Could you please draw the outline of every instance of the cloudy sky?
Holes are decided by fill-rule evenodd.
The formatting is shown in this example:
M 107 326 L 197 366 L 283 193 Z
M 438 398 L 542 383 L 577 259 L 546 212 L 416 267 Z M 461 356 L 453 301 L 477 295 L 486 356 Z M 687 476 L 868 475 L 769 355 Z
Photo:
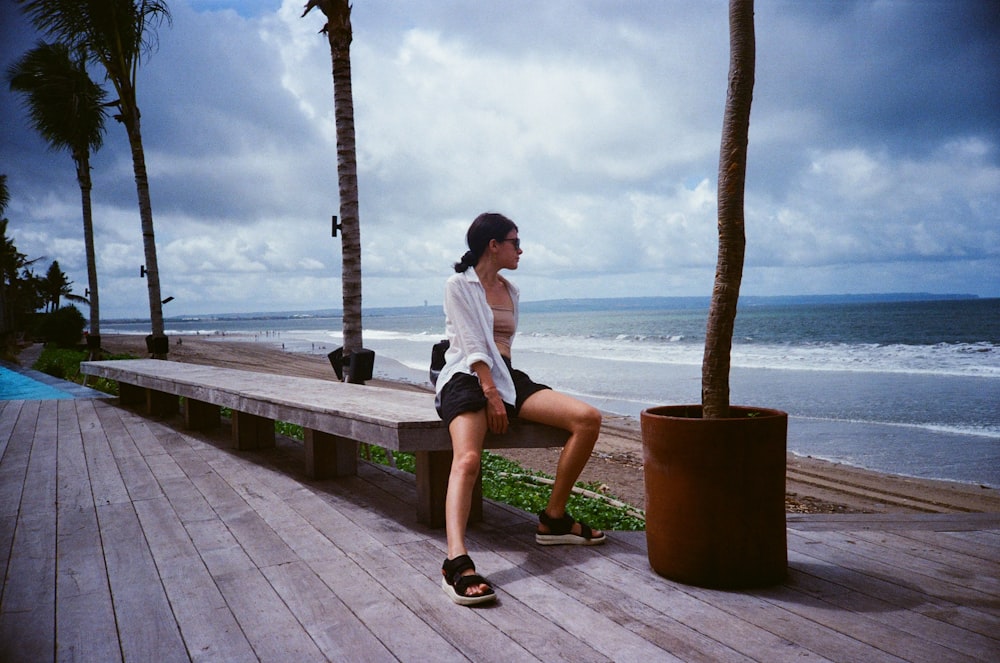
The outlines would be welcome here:
M 525 252 L 516 276 L 524 299 L 707 295 L 711 288 L 716 252 L 716 172 L 728 63 L 727 10 L 722 0 L 503 0 L 354 0 L 352 58 L 360 189 L 365 306 L 437 304 L 470 222 L 480 211 L 501 211 L 518 222 Z M 751 121 L 746 207 L 748 246 L 743 293 L 757 295 L 918 292 L 1000 295 L 1000 4 L 994 1 L 757 0 L 757 82 Z M 339 211 L 330 55 L 318 11 L 300 18 L 304 0 L 168 0 L 174 18 L 140 72 L 138 85 L 163 295 L 174 297 L 164 315 L 340 308 L 340 243 L 330 232 L 330 216 Z M 71 156 L 52 152 L 28 127 L 21 101 L 3 86 L 0 90 L 0 173 L 8 174 L 10 234 L 22 253 L 59 262 L 81 294 L 87 285 L 79 196 Z M 140 225 L 125 129 L 111 121 L 103 149 L 93 156 L 95 220 L 102 317 L 148 316 Z M 0 63 L 5 69 L 38 38 L 7 1 L 0 3 Z

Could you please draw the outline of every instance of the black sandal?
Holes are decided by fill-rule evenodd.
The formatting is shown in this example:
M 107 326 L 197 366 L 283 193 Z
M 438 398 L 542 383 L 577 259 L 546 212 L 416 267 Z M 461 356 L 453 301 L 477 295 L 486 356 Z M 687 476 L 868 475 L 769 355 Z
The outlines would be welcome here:
M 491 602 L 497 598 L 490 582 L 478 574 L 462 575 L 464 571 L 471 569 L 475 572 L 475 566 L 470 557 L 466 553 L 453 559 L 445 559 L 442 568 L 442 588 L 455 603 L 468 606 Z M 489 588 L 484 594 L 470 596 L 466 594 L 467 589 L 472 585 L 486 584 Z
M 544 509 L 538 514 L 540 523 L 548 528 L 549 533 L 543 533 L 536 531 L 536 542 L 541 545 L 596 545 L 603 544 L 607 536 L 602 532 L 600 536 L 595 537 L 592 528 L 584 523 L 580 523 L 580 534 L 572 534 L 572 527 L 577 521 L 567 513 L 558 519 L 550 517 Z

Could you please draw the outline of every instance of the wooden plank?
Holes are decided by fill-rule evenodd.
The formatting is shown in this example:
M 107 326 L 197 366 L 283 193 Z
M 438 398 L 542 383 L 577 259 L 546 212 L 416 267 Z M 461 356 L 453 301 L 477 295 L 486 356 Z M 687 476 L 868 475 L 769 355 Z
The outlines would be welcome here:
M 956 626 L 970 632 L 995 637 L 997 630 L 997 619 L 974 609 L 943 598 L 928 595 L 924 589 L 911 583 L 890 565 L 872 564 L 869 560 L 858 556 L 852 551 L 829 545 L 821 539 L 809 538 L 803 535 L 789 536 L 789 555 L 797 553 L 819 560 L 802 570 L 842 584 L 861 595 L 879 598 L 892 602 L 901 609 L 908 609 Z
M 146 424 L 147 420 L 127 410 L 103 403 L 94 406 L 94 411 L 106 438 L 110 440 L 128 440 L 140 456 L 148 456 L 164 452 L 159 441 L 149 430 Z
M 159 463 L 150 466 L 158 480 L 161 488 L 172 506 L 185 524 L 197 521 L 217 518 L 217 515 L 205 498 L 194 486 L 187 476 L 172 476 L 172 472 L 180 470 L 172 458 L 167 462 Z M 165 476 L 160 476 L 160 472 L 166 472 Z
M 121 653 L 103 554 L 99 528 L 82 443 L 81 428 L 92 425 L 96 419 L 90 402 L 81 400 L 58 401 L 59 424 L 57 457 L 58 483 L 56 552 L 57 556 L 56 592 L 59 604 L 56 614 L 57 660 L 75 660 L 83 658 L 106 661 L 121 660 Z
M 846 613 L 861 613 L 876 621 L 900 632 L 898 636 L 886 638 L 890 641 L 899 641 L 899 646 L 889 642 L 885 648 L 912 661 L 923 660 L 939 661 L 946 660 L 988 660 L 997 653 L 1000 642 L 917 611 L 911 610 L 892 593 L 881 596 L 862 593 L 850 578 L 843 580 L 839 568 L 818 564 L 816 558 L 790 551 L 791 582 L 797 591 L 804 592 Z M 916 648 L 911 652 L 896 651 L 901 647 Z
M 445 500 L 453 454 L 450 450 L 438 452 L 419 451 L 415 453 L 415 474 L 417 497 L 417 521 L 437 529 L 445 525 Z M 481 498 L 478 516 L 481 516 Z M 470 512 L 470 521 L 476 521 Z
M 401 660 L 457 660 L 464 657 L 439 634 L 439 625 L 427 623 L 415 614 L 412 607 L 399 601 L 394 594 L 397 576 L 411 574 L 413 569 L 391 573 L 379 574 L 377 569 L 369 569 L 353 557 L 356 552 L 386 550 L 367 528 L 373 522 L 366 517 L 363 508 L 342 504 L 335 506 L 323 494 L 308 490 L 299 490 L 290 496 L 281 491 L 282 477 L 272 472 L 260 476 L 299 518 L 293 518 L 278 511 L 274 516 L 286 524 L 281 526 L 284 539 L 308 562 L 310 567 L 350 610 L 394 656 Z M 415 541 L 417 537 L 396 535 L 397 541 Z M 357 523 L 344 514 L 356 511 Z M 325 545 L 308 545 L 325 541 Z M 439 599 L 448 600 L 442 592 Z
M 1000 550 L 995 549 L 993 559 L 967 555 L 952 550 L 944 549 L 937 543 L 937 539 L 925 541 L 891 532 L 856 532 L 851 535 L 877 545 L 890 547 L 894 550 L 902 550 L 906 554 L 934 564 L 943 576 L 959 579 L 964 583 L 971 584 L 984 593 L 992 594 L 1000 604 Z M 945 538 L 939 535 L 938 539 Z
M 943 660 L 972 663 L 980 659 L 963 654 L 928 638 L 926 633 L 913 633 L 918 619 L 879 619 L 878 606 L 874 601 L 865 602 L 854 596 L 848 597 L 849 608 L 844 609 L 844 603 L 809 592 L 799 591 L 796 581 L 805 582 L 807 576 L 794 575 L 789 584 L 794 591 L 788 592 L 785 588 L 761 590 L 755 593 L 772 604 L 812 622 L 823 625 L 868 647 L 870 651 L 890 656 L 913 663 L 938 663 Z M 874 656 L 870 653 L 865 655 L 870 660 Z M 815 589 L 816 584 L 810 584 L 811 588 Z
M 115 418 L 111 421 L 116 424 L 113 434 L 107 436 L 107 429 L 103 437 L 108 440 L 108 446 L 115 459 L 124 486 L 131 500 L 151 499 L 162 495 L 160 488 L 135 444 L 131 432 L 126 430 L 120 419 Z M 94 436 L 97 429 L 103 426 L 94 401 L 78 400 L 76 404 L 76 416 L 80 431 L 87 430 L 89 435 Z M 87 482 L 88 498 L 90 488 Z
M 146 410 L 147 414 L 158 417 L 168 417 L 179 413 L 179 401 L 177 395 L 153 389 L 146 389 Z
M 995 595 L 988 591 L 981 591 L 978 586 L 964 584 L 963 579 L 950 577 L 950 569 L 945 565 L 904 553 L 900 550 L 869 542 L 851 532 L 802 532 L 803 536 L 813 540 L 820 540 L 832 546 L 864 558 L 866 567 L 876 570 L 882 576 L 905 578 L 907 583 L 917 585 L 927 594 L 965 605 L 977 605 L 981 611 L 1000 616 L 1000 604 Z
M 210 430 L 216 428 L 220 425 L 221 421 L 220 407 L 218 405 L 190 398 L 184 398 L 183 415 L 185 428 L 193 430 Z
M 83 444 L 95 505 L 99 507 L 108 504 L 124 504 L 130 501 L 128 492 L 112 453 L 108 434 L 101 416 L 102 411 L 112 418 L 115 416 L 114 411 L 94 403 L 101 425 L 81 430 Z
M 56 500 L 57 496 L 56 479 L 57 452 L 56 443 L 57 422 L 55 401 L 40 401 L 38 407 L 38 415 L 34 434 L 30 439 L 30 449 L 24 475 L 12 545 L 0 602 L 0 648 L 15 647 L 9 653 L 11 660 L 48 660 L 55 650 L 55 634 Z
M 338 601 L 332 606 L 335 615 L 340 614 L 340 601 L 349 614 L 365 613 L 363 632 L 354 632 L 352 620 L 345 617 L 344 625 L 352 630 L 338 637 L 365 640 L 375 637 L 386 640 L 387 644 L 376 647 L 374 651 L 378 653 L 386 646 L 393 648 L 393 655 L 405 660 L 411 659 L 436 660 L 435 652 L 446 659 L 455 658 L 456 652 L 444 645 L 433 624 L 417 627 L 409 610 L 398 614 L 392 606 L 399 599 L 379 599 L 383 592 L 396 592 L 396 586 L 412 574 L 412 569 L 387 573 L 380 577 L 371 569 L 353 562 L 339 549 L 346 544 L 353 550 L 384 549 L 361 528 L 348 520 L 341 520 L 338 535 L 333 538 L 324 535 L 291 507 L 298 501 L 286 495 L 279 496 L 272 488 L 281 490 L 283 483 L 277 474 L 256 466 L 231 464 L 226 469 L 227 480 L 233 483 L 267 522 L 300 557 L 308 561 L 310 569 L 337 590 Z M 314 507 L 326 511 L 331 507 L 325 502 L 316 500 L 306 491 L 298 490 L 295 495 L 309 500 Z M 352 577 L 351 588 L 345 591 L 343 577 Z M 294 601 L 286 592 L 277 588 L 287 603 Z M 264 572 L 272 577 L 269 570 L 286 567 L 269 566 Z M 403 639 L 410 635 L 408 647 Z M 389 620 L 394 615 L 405 618 Z M 370 620 L 377 617 L 377 623 Z
M 126 660 L 147 661 L 187 661 L 189 658 L 135 510 L 132 503 L 97 505 L 98 520 L 104 545 L 104 553 L 123 655 Z
M 188 652 L 194 661 L 225 661 L 229 662 L 258 661 L 251 646 L 215 583 L 180 519 L 165 497 L 135 503 L 135 508 L 147 540 Z
M 941 550 L 945 550 L 961 554 L 975 559 L 986 569 L 990 569 L 995 576 L 1000 576 L 1000 556 L 997 552 L 1000 548 L 1000 541 L 983 537 L 981 532 L 950 532 L 944 533 L 909 530 L 897 532 L 900 536 L 924 543 L 932 544 Z
M 15 532 L 17 528 L 21 502 L 38 412 L 39 401 L 7 401 L 3 410 L 3 453 L 0 457 L 0 569 L 4 570 L 0 577 L 0 660 L 12 660 L 16 653 L 10 649 L 16 641 L 14 636 L 21 625 L 7 621 L 3 615 L 6 604 L 4 596 L 7 590 L 10 561 L 13 553 Z M 19 580 L 14 578 L 15 587 Z
M 6 569 L 13 540 L 34 432 L 37 418 L 39 401 L 18 401 L 16 408 L 6 408 L 4 414 L 14 419 L 11 423 L 3 454 L 0 458 L 0 569 Z M 0 585 L 0 596 L 2 596 L 2 585 Z
M 247 412 L 234 410 L 231 417 L 232 425 L 232 436 L 234 447 L 240 450 L 254 450 L 273 447 L 275 443 L 275 419 L 258 416 Z
M 357 473 L 358 441 L 308 428 L 304 428 L 304 451 L 306 476 L 316 479 L 320 479 L 352 475 Z
M 565 583 L 569 576 L 557 573 L 555 566 L 543 567 L 540 561 L 545 555 L 530 555 L 514 567 L 508 559 L 506 574 L 493 553 L 477 553 L 478 559 L 488 568 L 501 569 L 491 573 L 490 577 L 500 582 L 504 596 L 509 596 L 528 605 L 543 618 L 552 622 L 605 656 L 620 660 L 678 660 L 662 648 L 631 631 L 574 595 L 576 587 Z M 606 594 L 608 588 L 596 583 L 588 583 L 591 590 Z
M 146 390 L 143 388 L 123 380 L 118 380 L 119 402 L 123 405 L 129 406 L 136 405 L 146 405 Z M 87 374 L 83 367 L 81 363 L 81 372 Z M 91 373 L 91 375 L 100 375 L 100 373 Z
M 767 651 L 767 657 L 758 660 L 780 660 L 785 656 L 802 656 L 803 652 L 770 635 L 762 642 L 757 630 L 720 612 L 712 622 L 713 608 L 686 597 L 677 600 L 678 593 L 660 586 L 662 579 L 639 576 L 617 562 L 617 555 L 602 549 L 599 554 L 593 554 L 582 564 L 573 564 L 574 568 L 585 575 L 582 585 L 577 580 L 570 586 L 580 588 L 572 594 L 578 599 L 620 625 L 685 661 L 753 661 L 743 651 L 759 651 Z M 626 592 L 619 593 L 606 591 L 602 583 L 594 583 L 588 578 L 603 578 L 607 584 L 614 585 L 613 577 L 623 577 L 628 586 L 640 586 L 654 591 Z M 552 582 L 559 588 L 563 584 L 553 577 Z
M 985 529 L 1000 529 L 1000 513 L 891 513 L 887 514 L 787 514 L 786 522 L 789 529 L 805 531 L 934 531 L 979 531 Z
M 325 660 L 318 648 L 267 580 L 221 521 L 188 522 L 185 526 L 227 604 L 246 635 L 256 655 L 263 661 L 284 661 Z
M 505 651 L 511 659 L 519 659 L 520 649 L 512 650 L 496 640 L 494 630 L 507 635 L 521 648 L 543 661 L 602 661 L 615 659 L 593 649 L 586 638 L 580 638 L 568 632 L 559 624 L 543 618 L 533 607 L 518 600 L 506 593 L 501 585 L 505 577 L 503 569 L 489 576 L 498 586 L 498 602 L 495 609 L 469 610 L 458 610 L 440 587 L 440 567 L 446 555 L 441 542 L 426 540 L 392 547 L 414 570 L 413 575 L 419 579 L 413 591 L 423 591 L 421 614 L 428 623 L 438 624 L 441 632 L 454 646 L 476 660 L 480 657 L 489 660 L 503 660 Z M 488 647 L 483 651 L 482 633 L 486 633 Z M 673 660 L 668 656 L 656 660 Z
M 419 451 L 415 453 L 415 473 L 417 500 L 417 522 L 436 528 L 445 527 L 445 504 L 453 453 L 450 449 L 446 451 Z M 481 469 L 471 496 L 471 505 L 468 522 L 472 523 L 481 522 L 483 518 L 482 475 Z
M 293 553 L 296 560 L 286 564 L 273 564 L 263 567 L 262 571 L 282 598 L 291 608 L 326 657 L 333 661 L 356 657 L 356 652 L 364 651 L 366 660 L 393 659 L 391 655 L 366 625 L 362 623 L 329 586 L 322 581 L 308 563 L 329 558 L 330 554 L 344 556 L 334 546 L 272 490 L 275 474 L 244 463 L 224 463 L 217 465 L 224 480 L 231 485 Z M 365 580 L 355 575 L 355 581 L 360 584 Z
M 691 640 L 683 635 L 678 636 L 690 647 L 702 651 L 699 657 L 717 650 L 721 658 L 748 656 L 755 660 L 770 661 L 830 660 L 813 650 L 733 613 L 696 588 L 690 588 L 657 576 L 650 569 L 645 551 L 644 534 L 640 532 L 615 532 L 596 554 L 585 554 L 590 551 L 551 551 L 553 555 L 572 555 L 575 559 L 550 562 L 560 566 L 569 566 L 585 575 L 586 579 L 574 581 L 572 585 L 586 589 L 577 593 L 578 598 L 591 602 L 616 620 L 641 626 L 649 610 L 656 611 L 665 627 L 675 622 L 705 635 L 709 640 Z M 614 590 L 605 590 L 604 584 L 625 590 L 627 596 L 623 597 Z M 672 629 L 663 635 L 670 637 L 675 634 Z M 708 593 L 724 597 L 726 592 Z M 644 591 L 634 591 L 634 587 L 642 587 Z
M 596 548 L 555 547 L 541 550 L 531 545 L 529 528 L 522 540 L 511 543 L 509 534 L 495 533 L 481 539 L 479 530 L 472 536 L 477 563 L 490 570 L 505 562 L 517 570 L 515 583 L 492 571 L 489 577 L 500 579 L 503 592 L 520 592 L 520 583 L 530 583 L 532 593 L 519 596 L 537 610 L 541 597 L 551 595 L 556 603 L 562 593 L 573 602 L 578 602 L 623 628 L 628 624 L 643 624 L 652 612 L 661 616 L 654 624 L 665 630 L 654 642 L 667 647 L 674 638 L 687 642 L 687 648 L 701 651 L 696 657 L 704 659 L 717 651 L 722 658 L 740 658 L 734 651 L 761 661 L 797 661 L 805 657 L 823 659 L 817 640 L 833 639 L 836 643 L 851 646 L 849 640 L 821 627 L 819 635 L 813 634 L 805 644 L 796 630 L 807 626 L 785 611 L 772 609 L 759 600 L 738 608 L 728 604 L 729 593 L 690 588 L 658 577 L 650 569 L 644 552 L 617 542 L 613 535 L 607 544 Z M 595 646 L 592 633 L 615 633 L 592 618 L 582 618 L 579 637 Z M 687 627 L 709 636 L 710 640 L 686 638 Z M 484 549 L 503 551 L 501 560 L 491 561 L 491 553 L 477 552 L 481 545 Z M 551 613 L 544 617 L 560 625 L 565 618 L 558 616 L 554 605 Z M 611 636 L 605 647 L 616 648 L 615 640 Z
M 0 460 L 2 460 L 11 436 L 19 416 L 20 411 L 25 401 L 21 400 L 11 401 L 0 401 Z
M 331 588 L 322 581 L 315 571 L 301 560 L 287 564 L 270 566 L 261 569 L 271 585 L 291 610 L 318 647 L 326 660 L 345 661 L 357 658 L 359 652 L 364 652 L 364 661 L 393 661 L 398 660 L 372 633 L 360 619 L 349 609 Z

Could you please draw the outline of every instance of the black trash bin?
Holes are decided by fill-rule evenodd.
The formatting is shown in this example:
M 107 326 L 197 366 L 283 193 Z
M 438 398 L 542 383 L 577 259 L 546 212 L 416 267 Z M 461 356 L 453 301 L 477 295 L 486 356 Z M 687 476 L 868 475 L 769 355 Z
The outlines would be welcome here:
M 355 384 L 363 384 L 367 381 L 372 379 L 375 355 L 375 351 L 363 348 L 356 351 L 349 356 L 345 367 L 342 347 L 338 347 L 327 355 L 330 362 L 339 380 L 343 381 L 345 368 L 347 373 L 347 382 Z
M 372 379 L 374 366 L 375 352 L 372 350 L 361 348 L 350 355 L 350 363 L 347 381 L 351 383 L 359 384 L 363 384 L 367 381 Z
M 169 340 L 167 336 L 158 336 L 148 335 L 145 337 L 148 353 L 155 355 L 166 355 L 169 351 Z

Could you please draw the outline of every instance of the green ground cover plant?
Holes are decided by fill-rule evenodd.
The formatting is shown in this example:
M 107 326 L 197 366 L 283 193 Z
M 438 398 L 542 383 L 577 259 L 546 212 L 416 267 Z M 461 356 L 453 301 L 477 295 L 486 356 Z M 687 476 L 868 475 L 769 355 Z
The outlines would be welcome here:
M 88 351 L 84 349 L 58 347 L 51 344 L 46 344 L 38 360 L 32 365 L 33 369 L 61 379 L 74 382 L 80 384 L 84 384 L 84 377 L 79 371 L 80 362 L 88 360 Z M 118 396 L 118 387 L 117 382 L 103 378 L 88 377 L 86 386 L 113 395 Z M 107 355 L 102 359 L 134 359 L 133 355 Z

